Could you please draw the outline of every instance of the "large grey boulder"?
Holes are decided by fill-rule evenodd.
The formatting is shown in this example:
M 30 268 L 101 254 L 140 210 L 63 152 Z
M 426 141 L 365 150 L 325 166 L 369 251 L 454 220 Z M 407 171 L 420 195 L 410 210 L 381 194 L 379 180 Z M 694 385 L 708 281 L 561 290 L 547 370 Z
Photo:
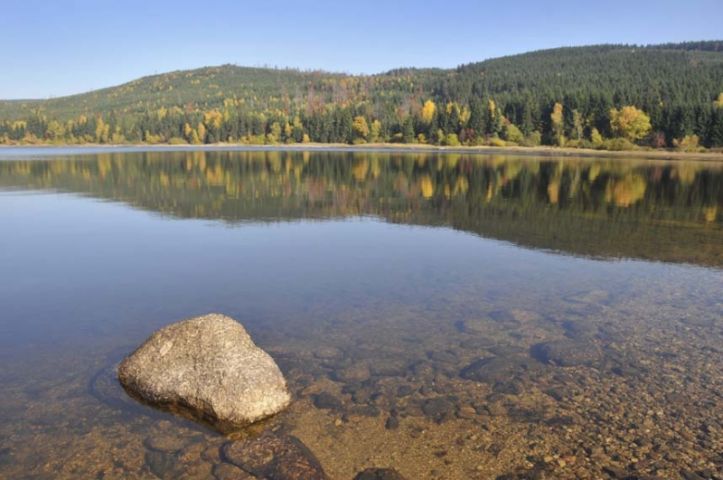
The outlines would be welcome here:
M 270 416 L 284 409 L 291 401 L 284 377 L 272 357 L 256 346 L 242 325 L 229 317 L 217 313 L 175 322 L 155 332 L 134 352 L 122 361 L 118 369 L 119 380 L 129 394 L 149 404 L 207 423 L 223 431 L 234 430 Z

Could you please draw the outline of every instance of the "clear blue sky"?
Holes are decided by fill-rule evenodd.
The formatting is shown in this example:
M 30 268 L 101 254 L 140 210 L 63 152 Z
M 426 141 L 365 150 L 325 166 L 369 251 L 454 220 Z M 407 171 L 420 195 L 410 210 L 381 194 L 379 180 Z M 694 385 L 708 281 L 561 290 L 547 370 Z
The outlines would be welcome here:
M 32 98 L 64 95 L 122 83 L 144 75 L 174 70 L 221 64 L 285 66 L 371 74 L 402 66 L 431 66 L 448 67 L 492 57 L 551 47 L 603 43 L 651 43 L 722 38 L 723 34 L 723 0 L 561 0 L 473 1 L 344 0 L 302 1 L 280 0 L 259 1 L 207 0 L 2 0 L 0 7 L 0 44 L 3 50 L 0 71 L 0 98 Z

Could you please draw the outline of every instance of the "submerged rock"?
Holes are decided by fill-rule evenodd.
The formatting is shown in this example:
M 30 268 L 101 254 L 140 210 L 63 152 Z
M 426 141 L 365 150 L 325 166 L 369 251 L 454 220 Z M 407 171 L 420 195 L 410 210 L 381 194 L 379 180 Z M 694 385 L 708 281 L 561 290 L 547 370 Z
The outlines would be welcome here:
M 10 464 L 12 461 L 13 454 L 11 449 L 6 447 L 7 448 L 1 448 L 0 451 L 0 466 Z
M 367 468 L 357 474 L 354 478 L 354 480 L 404 480 L 404 477 L 395 470 L 396 469 L 389 468 Z
M 321 409 L 337 410 L 341 410 L 343 407 L 341 400 L 332 394 L 327 392 L 322 392 L 314 396 L 313 401 L 315 407 Z
M 382 413 L 377 406 L 371 405 L 356 405 L 349 408 L 347 412 L 346 417 L 377 417 Z
M 171 453 L 177 453 L 195 440 L 192 438 L 186 438 L 176 435 L 164 434 L 166 435 L 159 435 L 147 437 L 143 443 L 147 449 L 160 452 Z
M 258 478 L 233 465 L 227 463 L 215 464 L 212 471 L 215 480 L 254 480 Z
M 259 478 L 265 478 L 279 480 L 326 480 L 327 477 L 320 464 L 311 451 L 296 437 L 289 435 L 276 435 L 272 433 L 265 433 L 261 436 L 240 441 L 230 441 L 222 446 L 222 456 L 224 460 Z
M 452 418 L 456 415 L 457 407 L 454 397 L 445 397 L 441 396 L 426 400 L 422 405 L 422 411 L 427 417 L 439 423 Z
M 385 423 L 385 428 L 388 430 L 394 430 L 398 428 L 399 426 L 399 420 L 397 416 L 395 415 L 390 415 L 387 419 Z
M 501 356 L 482 358 L 475 361 L 463 369 L 460 373 L 461 377 L 463 378 L 493 385 L 499 383 L 506 384 L 524 375 L 534 373 L 542 370 L 544 367 L 534 360 L 521 355 L 510 355 L 508 356 Z
M 157 331 L 133 353 L 121 362 L 118 371 L 120 382 L 131 395 L 145 402 L 210 424 L 223 431 L 229 431 L 255 422 L 279 412 L 289 404 L 290 398 L 284 377 L 273 359 L 255 344 L 242 325 L 230 318 L 219 314 L 210 314 L 175 323 Z
M 505 330 L 518 328 L 521 323 L 512 312 L 505 310 L 495 310 L 478 317 L 473 317 L 458 321 L 455 325 L 458 330 L 465 333 L 474 334 L 482 334 L 501 329 Z
M 582 291 L 564 297 L 564 300 L 572 303 L 587 304 L 598 304 L 606 302 L 610 296 L 609 292 L 599 289 L 592 289 L 594 290 Z
M 370 371 L 368 365 L 361 363 L 355 363 L 345 368 L 338 369 L 332 372 L 332 379 L 339 382 L 347 383 L 362 382 L 368 380 L 370 377 Z
M 586 340 L 594 338 L 597 336 L 599 331 L 597 327 L 593 322 L 582 320 L 573 321 L 567 320 L 561 324 L 566 336 L 575 340 Z
M 532 347 L 531 352 L 534 357 L 543 362 L 564 367 L 576 366 L 580 365 L 591 366 L 600 362 L 602 358 L 602 354 L 598 346 L 592 342 L 564 339 L 537 344 Z
M 162 479 L 171 478 L 177 473 L 174 469 L 176 462 L 174 457 L 169 453 L 154 451 L 148 451 L 145 455 L 145 462 L 151 472 L 157 477 Z

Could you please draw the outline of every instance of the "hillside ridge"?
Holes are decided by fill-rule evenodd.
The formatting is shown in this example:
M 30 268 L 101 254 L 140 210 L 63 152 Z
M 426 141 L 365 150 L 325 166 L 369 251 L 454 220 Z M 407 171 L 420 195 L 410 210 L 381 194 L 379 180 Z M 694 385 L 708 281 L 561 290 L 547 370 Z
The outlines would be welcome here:
M 723 40 L 655 45 L 597 45 L 548 49 L 494 58 L 450 68 L 401 68 L 370 75 L 283 68 L 247 67 L 228 64 L 149 75 L 115 86 L 53 99 L 0 101 L 0 143 L 212 143 L 233 141 L 240 143 L 361 143 L 375 141 L 448 145 L 513 144 L 569 145 L 571 139 L 588 147 L 602 145 L 606 139 L 625 139 L 607 147 L 618 148 L 643 143 L 654 146 L 694 148 L 723 146 L 721 111 L 723 107 Z M 633 120 L 649 122 L 636 132 L 625 128 Z M 622 122 L 613 119 L 613 109 L 618 110 Z

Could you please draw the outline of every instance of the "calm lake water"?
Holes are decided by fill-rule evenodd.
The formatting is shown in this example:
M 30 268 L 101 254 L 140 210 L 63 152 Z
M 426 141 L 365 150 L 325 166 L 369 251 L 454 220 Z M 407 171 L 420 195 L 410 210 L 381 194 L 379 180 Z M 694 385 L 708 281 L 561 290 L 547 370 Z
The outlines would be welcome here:
M 135 151 L 5 150 L 0 159 L 0 478 L 251 478 L 225 464 L 218 448 L 230 439 L 201 426 L 135 403 L 117 386 L 115 364 L 160 326 L 188 317 L 218 311 L 242 321 L 260 346 L 272 354 L 287 377 L 295 400 L 286 412 L 231 439 L 253 438 L 263 432 L 303 442 L 331 479 L 350 479 L 367 467 L 394 468 L 407 479 L 533 478 L 722 478 L 723 462 L 723 164 L 417 153 L 300 151 Z

